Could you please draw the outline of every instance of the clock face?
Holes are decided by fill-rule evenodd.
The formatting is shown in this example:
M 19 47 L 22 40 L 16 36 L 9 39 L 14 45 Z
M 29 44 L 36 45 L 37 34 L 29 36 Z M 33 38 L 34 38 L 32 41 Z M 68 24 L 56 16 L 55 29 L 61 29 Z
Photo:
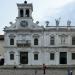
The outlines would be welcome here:
M 21 21 L 20 24 L 22 27 L 27 27 L 28 26 L 28 22 L 24 20 L 25 21 Z

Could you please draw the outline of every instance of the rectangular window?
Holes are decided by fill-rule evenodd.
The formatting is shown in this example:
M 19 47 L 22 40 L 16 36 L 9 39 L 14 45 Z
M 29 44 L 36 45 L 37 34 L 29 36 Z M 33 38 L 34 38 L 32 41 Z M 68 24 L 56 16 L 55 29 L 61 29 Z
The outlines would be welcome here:
M 38 60 L 38 54 L 34 54 L 34 60 Z
M 50 53 L 50 60 L 54 60 L 54 53 Z
M 75 60 L 75 53 L 72 53 L 72 60 Z
M 55 43 L 55 39 L 52 35 L 52 37 L 50 37 L 50 45 L 54 45 Z
M 75 37 L 72 37 L 72 45 L 75 45 Z
M 10 60 L 14 60 L 14 54 L 10 54 Z

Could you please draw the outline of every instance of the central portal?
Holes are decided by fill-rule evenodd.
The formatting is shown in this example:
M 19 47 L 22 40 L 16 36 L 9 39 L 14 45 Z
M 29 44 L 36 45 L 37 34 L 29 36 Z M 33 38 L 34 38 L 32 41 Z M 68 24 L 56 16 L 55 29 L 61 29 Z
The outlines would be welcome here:
M 20 63 L 23 64 L 28 64 L 28 52 L 20 52 Z
M 67 52 L 60 52 L 60 64 L 67 64 Z

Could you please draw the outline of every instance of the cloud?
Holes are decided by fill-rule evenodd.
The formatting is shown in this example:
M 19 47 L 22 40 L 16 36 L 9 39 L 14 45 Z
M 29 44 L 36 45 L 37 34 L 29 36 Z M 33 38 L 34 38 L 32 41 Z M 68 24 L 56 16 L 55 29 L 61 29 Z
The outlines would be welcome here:
M 34 1 L 36 0 L 32 1 L 34 2 L 33 5 L 34 5 L 34 9 L 33 16 L 35 20 L 40 20 L 45 18 L 43 17 L 51 16 L 61 12 L 63 7 L 66 5 L 67 5 L 74 2 L 74 0 L 40 0 Z
M 36 20 L 42 21 L 49 20 L 51 25 L 55 25 L 55 23 L 54 19 L 60 17 L 61 17 L 61 19 L 62 25 L 63 23 L 66 24 L 67 19 L 71 19 L 72 21 L 73 26 L 75 23 L 74 19 L 75 21 L 75 0 L 28 0 L 28 3 L 33 3 L 33 18 L 36 22 Z M 11 0 L 5 1 L 7 0 L 2 0 L 0 3 L 1 12 L 0 13 L 0 24 L 1 28 L 0 26 L 0 32 L 2 32 L 4 26 L 9 26 L 9 22 L 11 21 L 15 21 L 15 17 L 17 16 L 17 8 L 16 3 L 21 3 L 25 1 L 23 0 L 17 0 L 13 1 L 15 0 L 9 1 Z
M 55 25 L 55 21 L 54 20 L 60 17 L 61 17 L 60 25 L 67 25 L 67 21 L 68 19 L 71 20 L 72 24 L 71 22 L 71 25 L 75 25 L 75 20 L 74 22 L 75 18 L 75 2 L 71 3 L 69 3 L 61 8 L 55 9 L 54 9 L 52 14 L 47 12 L 49 11 L 47 10 L 48 11 L 44 14 L 46 14 L 43 18 L 45 19 L 43 20 L 49 20 L 51 24 L 51 25 Z M 48 13 L 49 14 L 47 14 L 47 13 Z
M 51 0 L 50 4 L 48 3 L 52 8 L 59 8 L 63 7 L 63 6 L 68 4 L 69 3 L 73 2 L 75 0 Z

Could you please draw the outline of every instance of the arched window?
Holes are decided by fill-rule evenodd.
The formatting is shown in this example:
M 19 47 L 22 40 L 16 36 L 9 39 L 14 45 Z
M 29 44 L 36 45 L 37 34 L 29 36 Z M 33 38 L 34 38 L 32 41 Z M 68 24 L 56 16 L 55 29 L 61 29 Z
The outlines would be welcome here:
M 10 38 L 10 45 L 14 45 L 14 39 L 12 38 Z
M 38 39 L 36 37 L 34 40 L 34 45 L 38 45 Z
M 23 9 L 20 9 L 20 17 L 23 17 L 24 11 L 23 13 Z
M 26 16 L 29 17 L 29 9 L 26 9 Z

